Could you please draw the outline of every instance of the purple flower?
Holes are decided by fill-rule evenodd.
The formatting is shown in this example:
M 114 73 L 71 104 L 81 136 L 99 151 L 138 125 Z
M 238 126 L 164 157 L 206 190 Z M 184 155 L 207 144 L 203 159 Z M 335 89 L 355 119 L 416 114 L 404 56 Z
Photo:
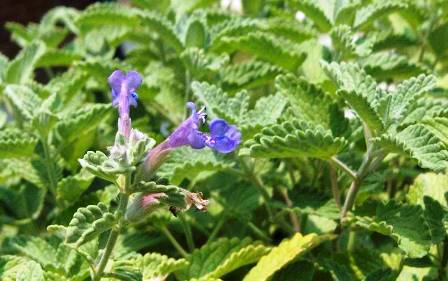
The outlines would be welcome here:
M 120 70 L 116 70 L 109 76 L 108 81 L 112 91 L 112 104 L 114 107 L 118 107 L 120 119 L 119 120 L 119 132 L 127 138 L 129 138 L 130 131 L 131 127 L 129 113 L 130 109 L 130 105 L 137 106 L 137 102 L 138 96 L 135 91 L 139 87 L 142 82 L 142 78 L 140 74 L 135 71 L 131 71 L 126 74 Z
M 229 153 L 236 149 L 236 148 L 240 143 L 241 137 L 241 133 L 237 129 L 236 125 L 229 125 L 225 120 L 221 119 L 213 119 L 209 125 L 210 132 L 210 136 L 207 141 L 206 145 L 215 150 L 221 153 Z
M 198 112 L 194 103 L 188 101 L 187 107 L 191 109 L 192 113 L 190 117 L 180 124 L 168 138 L 157 146 L 148 154 L 145 165 L 147 170 L 154 171 L 162 162 L 171 150 L 183 146 L 189 146 L 194 149 L 201 149 L 207 146 L 220 153 L 229 153 L 235 150 L 240 143 L 241 138 L 241 134 L 238 130 L 235 125 L 229 125 L 224 119 L 215 119 L 209 124 L 210 134 L 207 134 L 199 130 L 200 124 L 205 123 L 206 115 L 203 108 Z

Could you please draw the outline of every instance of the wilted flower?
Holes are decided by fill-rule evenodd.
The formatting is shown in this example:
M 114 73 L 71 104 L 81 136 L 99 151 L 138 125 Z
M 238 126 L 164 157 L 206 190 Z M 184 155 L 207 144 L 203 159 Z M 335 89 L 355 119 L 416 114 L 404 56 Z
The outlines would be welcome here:
M 138 96 L 135 91 L 139 87 L 142 82 L 142 78 L 140 74 L 135 71 L 131 71 L 126 74 L 120 70 L 116 70 L 109 76 L 108 81 L 112 91 L 112 106 L 118 107 L 119 113 L 119 120 L 118 124 L 119 132 L 127 139 L 129 138 L 131 127 L 131 120 L 129 116 L 130 105 L 137 106 L 137 102 Z
M 241 134 L 238 130 L 235 125 L 229 125 L 224 119 L 215 119 L 209 124 L 210 134 L 207 134 L 199 130 L 200 124 L 205 123 L 206 115 L 203 109 L 197 111 L 194 103 L 188 101 L 187 107 L 191 109 L 192 113 L 185 121 L 180 124 L 168 138 L 153 149 L 149 153 L 146 160 L 145 167 L 146 171 L 154 171 L 163 161 L 170 151 L 181 146 L 189 146 L 194 149 L 201 149 L 207 146 L 215 150 L 220 153 L 229 153 L 235 150 L 240 143 L 241 138 Z

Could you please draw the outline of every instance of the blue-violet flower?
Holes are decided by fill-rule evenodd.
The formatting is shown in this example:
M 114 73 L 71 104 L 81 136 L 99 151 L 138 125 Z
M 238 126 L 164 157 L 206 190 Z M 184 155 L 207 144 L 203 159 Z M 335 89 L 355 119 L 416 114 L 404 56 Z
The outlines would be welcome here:
M 189 146 L 194 149 L 201 149 L 207 146 L 208 147 L 220 153 L 229 153 L 235 150 L 241 142 L 241 134 L 238 130 L 235 125 L 229 125 L 224 119 L 214 119 L 209 123 L 210 134 L 207 134 L 199 130 L 200 125 L 206 121 L 206 114 L 203 109 L 197 111 L 194 103 L 188 101 L 187 106 L 192 112 L 189 118 L 180 124 L 168 138 L 157 146 L 148 154 L 146 162 L 146 168 L 153 172 L 158 167 L 171 150 L 183 146 Z
M 135 107 L 137 106 L 137 102 L 138 96 L 135 91 L 140 86 L 142 82 L 142 78 L 140 74 L 135 71 L 131 71 L 126 74 L 120 70 L 116 70 L 108 77 L 108 81 L 112 91 L 112 104 L 114 107 L 118 107 L 119 113 L 119 117 L 118 126 L 119 132 L 126 138 L 124 139 L 129 139 L 131 128 L 131 120 L 129 114 L 131 104 Z

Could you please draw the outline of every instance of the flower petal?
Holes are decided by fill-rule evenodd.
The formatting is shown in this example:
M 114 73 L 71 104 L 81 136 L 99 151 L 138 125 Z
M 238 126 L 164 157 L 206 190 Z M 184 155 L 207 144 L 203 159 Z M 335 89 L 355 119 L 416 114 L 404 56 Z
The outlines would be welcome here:
M 210 147 L 218 152 L 223 153 L 229 153 L 235 150 L 239 143 L 227 137 L 217 137 L 219 138 L 215 138 L 209 143 L 211 144 Z
M 126 75 L 120 70 L 115 70 L 108 78 L 108 82 L 113 91 L 115 91 L 115 95 L 116 93 L 117 97 L 121 90 L 121 85 L 126 78 Z
M 227 122 L 225 120 L 221 119 L 215 119 L 210 122 L 209 127 L 212 139 L 214 137 L 221 137 L 225 136 L 227 131 L 229 130 L 229 126 Z
M 142 77 L 141 76 L 138 72 L 134 71 L 131 71 L 127 73 L 126 78 L 127 85 L 129 90 L 132 92 L 141 85 L 142 81 Z

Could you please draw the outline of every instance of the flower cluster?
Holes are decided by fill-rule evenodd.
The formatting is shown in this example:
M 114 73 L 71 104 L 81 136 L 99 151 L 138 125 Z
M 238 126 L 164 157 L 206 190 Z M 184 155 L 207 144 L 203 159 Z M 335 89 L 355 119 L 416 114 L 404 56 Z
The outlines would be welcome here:
M 220 153 L 229 153 L 235 150 L 241 142 L 241 134 L 238 130 L 235 125 L 229 125 L 224 119 L 215 119 L 210 122 L 209 127 L 210 133 L 208 134 L 199 130 L 201 124 L 206 122 L 206 114 L 204 109 L 197 111 L 195 104 L 188 101 L 187 106 L 192 112 L 189 118 L 188 118 L 178 126 L 168 138 L 152 150 L 149 153 L 146 160 L 146 169 L 149 171 L 154 171 L 161 163 L 169 152 L 176 148 L 183 146 L 189 146 L 194 149 L 201 149 L 205 147 L 208 147 Z
M 191 115 L 176 128 L 169 137 L 151 150 L 153 144 L 146 135 L 131 128 L 130 106 L 137 106 L 137 98 L 136 89 L 142 84 L 142 76 L 133 70 L 127 73 L 117 70 L 109 76 L 108 80 L 112 93 L 112 105 L 119 108 L 118 132 L 115 144 L 110 150 L 110 157 L 117 161 L 130 165 L 139 165 L 140 157 L 144 158 L 144 163 L 140 169 L 143 178 L 150 178 L 171 151 L 179 147 L 188 146 L 194 149 L 202 149 L 207 147 L 219 153 L 230 153 L 237 148 L 241 140 L 241 134 L 235 125 L 231 125 L 222 119 L 214 119 L 209 124 L 209 133 L 202 132 L 199 127 L 206 122 L 206 114 L 204 108 L 198 111 L 194 103 L 188 101 L 187 106 L 191 111 Z M 170 201 L 167 193 L 141 193 L 134 197 L 128 208 L 126 217 L 130 220 L 134 220 Z M 192 193 L 184 190 L 185 204 L 182 208 L 171 206 L 173 213 L 180 210 L 185 210 L 193 206 L 200 210 L 205 210 L 208 203 L 200 193 Z

